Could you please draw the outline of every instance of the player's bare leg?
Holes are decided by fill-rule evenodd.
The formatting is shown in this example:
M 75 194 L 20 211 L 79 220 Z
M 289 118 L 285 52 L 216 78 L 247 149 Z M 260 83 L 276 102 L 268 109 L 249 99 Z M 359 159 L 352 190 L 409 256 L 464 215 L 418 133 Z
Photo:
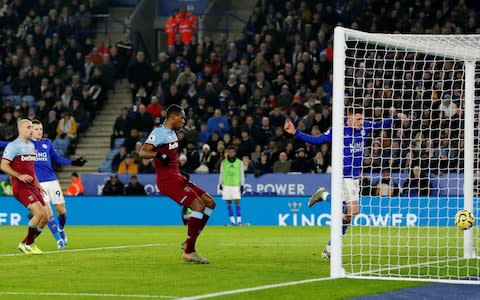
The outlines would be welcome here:
M 44 207 L 40 202 L 34 202 L 28 206 L 28 208 L 32 214 L 32 217 L 29 222 L 28 232 L 26 236 L 22 242 L 18 244 L 18 249 L 22 252 L 28 254 L 40 254 L 43 252 L 34 245 L 35 238 L 40 235 L 44 227 L 47 222 L 47 212 Z
M 65 232 L 64 228 L 66 221 L 67 216 L 66 213 L 65 203 L 61 203 L 59 204 L 55 204 L 56 212 L 57 210 L 58 222 L 59 227 L 58 229 L 59 233 L 65 244 L 66 246 L 68 243 L 68 238 Z
M 201 257 L 196 253 L 195 248 L 196 241 L 204 224 L 203 220 L 205 207 L 206 207 L 201 198 L 197 198 L 191 202 L 190 208 L 193 209 L 188 221 L 188 232 L 187 236 L 186 245 L 182 257 L 185 262 L 190 262 L 204 264 L 208 264 L 209 260 Z

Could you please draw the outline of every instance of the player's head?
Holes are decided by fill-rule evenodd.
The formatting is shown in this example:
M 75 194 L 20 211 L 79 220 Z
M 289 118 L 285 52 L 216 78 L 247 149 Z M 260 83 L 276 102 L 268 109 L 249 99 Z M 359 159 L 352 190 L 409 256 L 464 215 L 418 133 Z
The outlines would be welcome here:
M 236 150 L 235 146 L 232 145 L 227 148 L 227 158 L 231 161 L 235 161 L 236 155 Z
M 26 118 L 23 118 L 18 121 L 18 128 L 19 136 L 21 139 L 28 140 L 32 138 L 32 122 L 30 119 Z
M 185 124 L 185 112 L 179 105 L 173 104 L 167 108 L 165 125 L 170 128 L 174 130 L 177 130 L 183 128 Z
M 349 107 L 347 110 L 347 124 L 357 130 L 362 128 L 364 122 L 364 118 L 363 109 L 362 107 L 355 106 L 353 107 Z
M 33 140 L 40 140 L 43 136 L 43 126 L 41 122 L 39 120 L 35 119 L 33 120 L 32 121 L 32 126 L 33 130 L 32 137 Z

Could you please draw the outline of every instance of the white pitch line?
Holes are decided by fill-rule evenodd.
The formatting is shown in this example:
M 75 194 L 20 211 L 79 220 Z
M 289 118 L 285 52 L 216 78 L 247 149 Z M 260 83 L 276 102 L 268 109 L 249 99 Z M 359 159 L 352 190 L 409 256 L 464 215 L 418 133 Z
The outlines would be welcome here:
M 205 294 L 187 297 L 177 298 L 177 300 L 191 300 L 211 298 L 223 296 L 228 295 L 243 293 L 262 290 L 290 286 L 305 284 L 315 282 L 332 280 L 338 278 L 322 277 L 320 278 L 316 278 L 303 280 L 286 282 L 274 284 L 264 285 L 248 288 L 237 289 Z
M 229 295 L 249 292 L 268 289 L 304 284 L 315 282 L 333 280 L 341 278 L 321 277 L 323 278 L 318 278 L 295 281 L 274 284 L 264 285 L 248 288 L 237 289 L 205 294 L 194 296 L 179 298 L 176 300 L 191 300 L 211 298 Z M 429 264 L 435 264 L 458 260 L 464 258 L 452 258 L 452 259 L 429 262 L 400 266 L 396 267 L 384 268 L 370 271 L 360 272 L 350 274 L 342 278 L 362 279 L 360 275 L 384 271 L 389 270 L 401 269 L 410 267 L 421 266 Z M 419 280 L 411 279 L 414 281 L 440 281 L 438 280 L 433 280 L 417 279 Z M 397 280 L 409 280 L 404 278 L 394 278 Z M 383 279 L 385 278 L 374 278 L 379 280 Z M 364 279 L 374 279 L 372 278 L 363 278 Z
M 4 295 L 21 295 L 44 296 L 56 296 L 79 297 L 100 297 L 123 298 L 131 298 L 152 299 L 174 299 L 177 297 L 171 296 L 155 295 L 123 294 L 119 294 L 97 293 L 79 293 L 57 292 L 0 292 L 0 297 Z
M 66 249 L 62 250 L 43 251 L 43 254 L 47 254 L 68 253 L 80 252 L 97 251 L 105 250 L 120 249 L 141 248 L 152 247 L 156 247 L 169 245 L 166 243 L 160 243 L 158 244 L 146 244 L 130 245 L 110 246 L 91 248 Z M 23 253 L 10 253 L 8 254 L 0 254 L 0 257 L 25 256 L 25 254 Z

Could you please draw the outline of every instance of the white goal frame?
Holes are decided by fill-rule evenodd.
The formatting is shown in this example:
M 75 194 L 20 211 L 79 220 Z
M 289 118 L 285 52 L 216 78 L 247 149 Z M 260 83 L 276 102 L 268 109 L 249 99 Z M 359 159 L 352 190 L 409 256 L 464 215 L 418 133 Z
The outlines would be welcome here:
M 335 278 L 345 277 L 350 278 L 400 280 L 427 281 L 473 284 L 480 284 L 480 280 L 461 280 L 408 277 L 387 277 L 374 275 L 363 272 L 348 274 L 343 267 L 342 256 L 342 220 L 343 212 L 342 208 L 343 192 L 342 184 L 343 176 L 343 138 L 344 130 L 346 51 L 349 38 L 366 42 L 373 42 L 377 45 L 390 46 L 407 51 L 413 51 L 425 54 L 437 55 L 464 61 L 465 69 L 465 112 L 464 117 L 465 123 L 464 140 L 465 146 L 464 159 L 465 163 L 464 172 L 464 208 L 473 211 L 474 185 L 474 125 L 475 103 L 475 63 L 480 61 L 480 35 L 462 35 L 477 44 L 469 47 L 460 43 L 455 48 L 446 47 L 440 43 L 426 44 L 412 42 L 413 38 L 420 35 L 387 34 L 369 33 L 348 29 L 336 26 L 334 34 L 333 90 L 333 120 L 332 128 L 333 132 L 332 149 L 332 180 L 331 185 L 332 189 L 331 218 L 331 246 L 330 277 Z M 476 258 L 473 239 L 473 230 L 465 230 L 463 240 L 463 256 L 458 259 Z M 458 39 L 459 35 L 428 35 L 432 39 L 446 39 L 450 37 Z M 479 216 L 475 216 L 477 224 Z

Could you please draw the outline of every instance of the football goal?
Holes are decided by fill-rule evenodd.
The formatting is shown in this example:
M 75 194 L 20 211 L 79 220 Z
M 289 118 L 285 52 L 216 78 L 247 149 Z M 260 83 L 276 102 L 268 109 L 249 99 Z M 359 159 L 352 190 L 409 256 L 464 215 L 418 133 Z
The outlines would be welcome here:
M 476 252 L 480 245 L 478 226 L 479 211 L 478 188 L 480 181 L 479 159 L 480 68 L 480 35 L 426 35 L 368 33 L 337 27 L 334 35 L 332 179 L 331 277 L 433 281 L 480 284 L 480 261 Z M 357 180 L 359 187 L 358 214 L 354 215 L 346 234 L 342 235 L 345 193 L 353 191 L 343 179 L 352 174 L 344 174 L 355 157 L 357 150 L 361 153 L 361 172 Z M 462 230 L 455 226 L 455 214 L 465 208 L 477 219 L 472 228 Z M 347 130 L 351 125 L 347 119 L 352 110 L 361 114 L 373 130 L 362 128 Z

